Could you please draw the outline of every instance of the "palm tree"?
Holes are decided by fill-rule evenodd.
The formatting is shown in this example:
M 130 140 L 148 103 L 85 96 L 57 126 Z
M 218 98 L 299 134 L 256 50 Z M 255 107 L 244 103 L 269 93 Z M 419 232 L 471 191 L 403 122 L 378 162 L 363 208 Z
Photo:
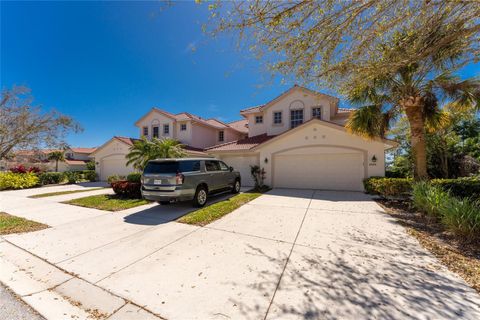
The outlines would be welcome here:
M 48 160 L 53 161 L 57 162 L 56 163 L 55 171 L 58 172 L 58 163 L 59 161 L 63 161 L 65 160 L 64 153 L 61 151 L 55 151 L 48 154 Z
M 386 132 L 395 119 L 400 115 L 405 114 L 409 124 L 411 144 L 414 157 L 414 178 L 419 179 L 427 179 L 427 164 L 425 134 L 427 128 L 433 129 L 441 127 L 448 118 L 439 106 L 439 100 L 451 100 L 450 106 L 454 108 L 463 108 L 480 107 L 480 81 L 473 79 L 461 80 L 447 71 L 435 73 L 431 71 L 427 73 L 417 64 L 403 68 L 393 75 L 374 80 L 371 86 L 355 89 L 350 96 L 350 102 L 355 103 L 367 103 L 352 113 L 346 126 L 351 132 L 371 138 L 377 136 L 384 137 Z
M 134 168 L 140 171 L 144 168 L 149 161 L 158 158 L 179 158 L 187 156 L 183 149 L 183 145 L 177 140 L 169 138 L 160 139 L 154 138 L 151 141 L 143 137 L 135 142 L 130 148 L 129 152 L 126 156 L 127 161 L 127 165 L 132 164 Z
M 352 89 L 348 93 L 350 102 L 361 106 L 352 113 L 346 127 L 353 133 L 359 134 L 370 138 L 378 136 L 384 137 L 391 124 L 401 115 L 405 115 L 410 128 L 410 137 L 414 160 L 414 176 L 417 180 L 428 178 L 427 171 L 425 132 L 426 128 L 435 129 L 442 125 L 447 118 L 439 104 L 448 103 L 452 108 L 463 109 L 480 108 L 480 81 L 475 78 L 463 80 L 453 74 L 452 70 L 459 68 L 464 53 L 458 51 L 455 46 L 448 45 L 443 47 L 426 59 L 398 67 L 395 73 L 385 75 L 372 79 L 366 79 L 359 83 L 352 84 Z M 410 32 L 397 35 L 394 41 L 378 49 L 379 61 L 391 58 L 413 43 L 422 43 L 426 47 L 448 36 L 448 28 L 442 27 L 427 35 Z

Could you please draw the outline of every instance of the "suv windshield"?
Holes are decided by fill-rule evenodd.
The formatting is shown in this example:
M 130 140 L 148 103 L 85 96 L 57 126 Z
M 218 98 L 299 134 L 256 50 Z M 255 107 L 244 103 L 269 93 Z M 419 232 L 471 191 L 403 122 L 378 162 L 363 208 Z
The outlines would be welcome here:
M 158 174 L 171 173 L 175 174 L 179 172 L 185 172 L 200 171 L 200 160 L 192 160 L 190 161 L 174 161 L 152 162 L 148 163 L 144 170 L 144 174 Z

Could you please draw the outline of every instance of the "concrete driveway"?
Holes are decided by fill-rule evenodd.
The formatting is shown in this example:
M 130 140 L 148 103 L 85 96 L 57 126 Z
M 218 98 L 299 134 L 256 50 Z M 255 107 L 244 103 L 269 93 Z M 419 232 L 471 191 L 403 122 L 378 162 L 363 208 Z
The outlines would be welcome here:
M 72 212 L 76 218 L 48 229 L 28 234 L 5 236 L 0 245 L 0 279 L 47 318 L 71 317 L 85 318 L 92 315 L 114 319 L 143 319 L 159 317 L 173 319 L 349 319 L 375 318 L 402 319 L 408 318 L 429 319 L 480 319 L 480 296 L 459 278 L 444 268 L 412 238 L 369 197 L 361 193 L 276 189 L 260 197 L 223 218 L 203 228 L 181 224 L 171 221 L 191 210 L 187 203 L 165 207 L 149 205 L 115 213 L 91 209 L 78 213 L 76 207 L 50 201 L 51 205 L 68 217 Z M 48 213 L 49 204 L 40 199 L 31 199 L 14 202 L 13 194 L 0 197 L 0 212 L 9 208 L 33 217 Z

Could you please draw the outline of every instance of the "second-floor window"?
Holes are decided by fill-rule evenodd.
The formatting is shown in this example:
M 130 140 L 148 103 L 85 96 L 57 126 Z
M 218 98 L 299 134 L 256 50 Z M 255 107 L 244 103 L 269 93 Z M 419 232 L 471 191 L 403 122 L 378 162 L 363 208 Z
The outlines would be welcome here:
M 147 137 L 148 135 L 148 127 L 143 127 L 143 136 Z
M 273 123 L 276 124 L 281 124 L 282 122 L 282 112 L 274 112 L 273 115 Z
M 187 125 L 185 124 L 181 124 L 180 127 L 181 132 L 182 131 L 186 131 L 187 129 Z
M 314 107 L 316 108 L 312 108 L 312 118 L 321 119 L 321 107 Z
M 263 116 L 255 116 L 255 122 L 256 124 L 260 124 L 263 123 Z
M 154 138 L 158 138 L 159 136 L 159 128 L 158 126 L 154 126 L 153 129 L 153 136 Z
M 218 136 L 218 140 L 219 142 L 223 142 L 224 140 L 224 131 L 219 131 Z
M 294 128 L 302 124 L 303 122 L 304 116 L 303 109 L 298 109 L 300 110 L 291 110 L 290 113 L 290 120 L 291 128 Z
M 169 135 L 169 126 L 168 124 L 164 124 L 163 127 L 163 134 L 165 135 Z

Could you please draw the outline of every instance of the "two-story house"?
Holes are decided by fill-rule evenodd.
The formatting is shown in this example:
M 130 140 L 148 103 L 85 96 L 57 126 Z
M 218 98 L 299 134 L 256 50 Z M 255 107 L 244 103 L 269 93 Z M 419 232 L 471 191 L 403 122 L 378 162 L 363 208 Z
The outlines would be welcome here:
M 196 157 L 212 157 L 203 151 L 207 147 L 233 141 L 243 140 L 248 134 L 248 130 L 245 125 L 247 120 L 238 121 L 228 124 L 216 119 L 206 119 L 185 112 L 174 114 L 168 112 L 157 108 L 152 108 L 149 112 L 139 119 L 135 124 L 139 131 L 139 137 L 145 136 L 149 139 L 156 138 L 172 138 L 181 142 L 184 146 L 188 155 Z M 114 137 L 99 148 L 93 155 L 95 158 L 97 173 L 101 180 L 106 180 L 108 176 L 116 174 L 121 175 L 125 175 L 134 171 L 133 166 L 127 166 L 125 158 L 136 139 L 123 137 Z
M 385 150 L 396 146 L 395 142 L 384 139 L 367 140 L 347 132 L 344 126 L 352 110 L 339 108 L 337 98 L 296 85 L 267 103 L 239 111 L 243 119 L 228 124 L 215 119 L 204 119 L 186 112 L 174 114 L 154 107 L 135 123 L 139 131 L 139 136 L 154 137 L 170 137 L 182 142 L 191 156 L 216 156 L 240 172 L 243 186 L 250 186 L 254 184 L 250 171 L 251 165 L 259 165 L 265 172 L 265 184 L 275 187 L 344 190 L 363 190 L 362 179 L 372 176 L 383 176 L 385 172 L 384 154 Z M 135 139 L 122 137 L 115 137 L 94 152 L 99 177 L 104 181 L 110 174 L 127 174 L 134 169 L 126 165 L 125 156 Z
M 248 121 L 248 135 L 246 139 L 230 142 L 207 148 L 205 151 L 221 159 L 241 172 L 243 185 L 252 185 L 253 181 L 250 174 L 250 166 L 257 165 L 265 170 L 265 184 L 275 187 L 363 191 L 362 179 L 372 176 L 384 176 L 385 172 L 384 154 L 385 150 L 396 146 L 395 142 L 383 139 L 366 140 L 361 137 L 348 133 L 344 126 L 352 110 L 339 108 L 337 98 L 310 90 L 300 86 L 295 86 L 266 104 L 241 110 L 240 114 Z

